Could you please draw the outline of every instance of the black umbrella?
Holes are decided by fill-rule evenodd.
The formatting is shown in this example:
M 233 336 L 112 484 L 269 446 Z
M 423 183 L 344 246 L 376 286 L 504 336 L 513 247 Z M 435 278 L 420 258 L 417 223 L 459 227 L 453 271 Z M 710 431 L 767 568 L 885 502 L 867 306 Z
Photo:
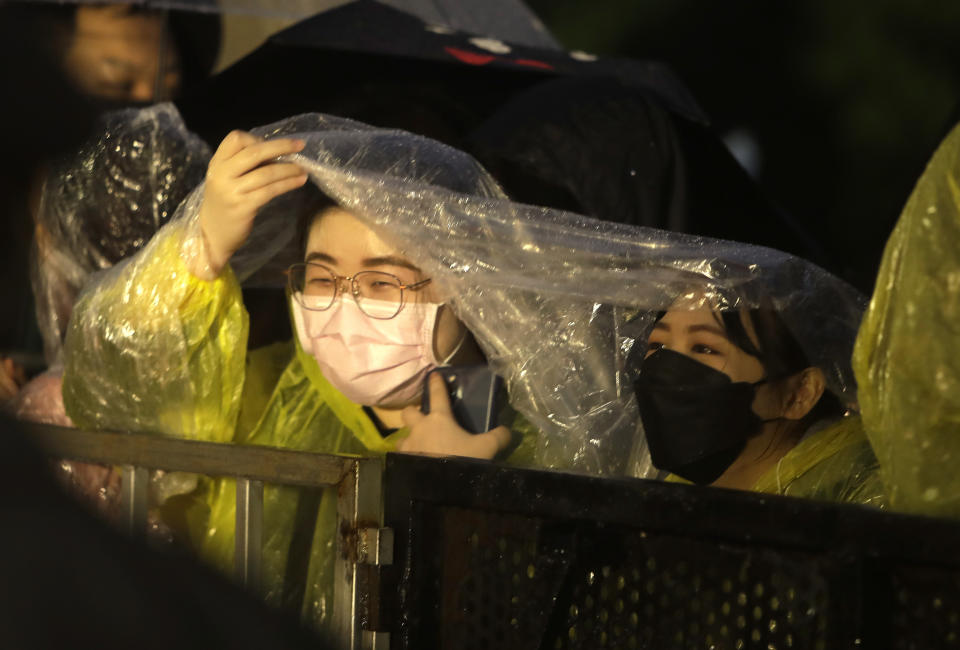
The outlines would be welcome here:
M 574 210 L 594 217 L 768 245 L 824 263 L 824 256 L 812 237 L 772 206 L 708 127 L 708 120 L 687 89 L 666 66 L 655 62 L 602 58 L 583 53 L 518 45 L 426 23 L 414 16 L 372 0 L 358 0 L 305 20 L 281 32 L 178 104 L 189 127 L 215 143 L 232 128 L 248 128 L 305 112 L 327 112 L 382 126 L 400 128 L 426 135 L 471 152 L 492 170 L 516 200 Z
M 654 63 L 601 59 L 582 53 L 526 47 L 429 24 L 414 16 L 372 0 L 358 0 L 311 17 L 271 37 L 263 46 L 212 79 L 204 89 L 178 102 L 188 125 L 215 140 L 232 128 L 266 123 L 301 112 L 322 111 L 354 117 L 385 126 L 402 125 L 403 115 L 414 107 L 432 112 L 461 136 L 482 122 L 515 93 L 557 76 L 610 76 L 647 89 L 673 110 L 692 119 L 704 121 L 704 116 L 682 84 L 664 66 Z

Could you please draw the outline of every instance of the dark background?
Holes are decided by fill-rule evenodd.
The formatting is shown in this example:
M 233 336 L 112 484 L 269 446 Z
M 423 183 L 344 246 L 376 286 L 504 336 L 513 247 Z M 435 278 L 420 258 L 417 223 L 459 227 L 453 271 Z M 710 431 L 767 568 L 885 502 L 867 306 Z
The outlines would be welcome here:
M 929 156 L 960 114 L 960 3 L 953 0 L 912 3 L 907 0 L 812 0 L 772 3 L 755 0 L 726 0 L 721 3 L 681 0 L 527 0 L 565 47 L 605 55 L 657 60 L 669 64 L 693 92 L 721 135 L 738 130 L 752 134 L 763 156 L 757 179 L 768 196 L 828 249 L 827 267 L 869 294 L 886 238 Z M 27 214 L 27 191 L 42 160 L 74 148 L 93 119 L 95 107 L 70 89 L 43 42 L 50 40 L 49 25 L 16 14 L 18 8 L 1 3 L 0 79 L 6 92 L 0 106 L 0 152 L 0 306 L 0 351 L 40 349 L 28 283 L 30 224 Z
M 759 181 L 770 197 L 826 244 L 840 264 L 838 271 L 864 291 L 871 291 L 883 245 L 927 159 L 960 114 L 960 3 L 893 0 L 807 0 L 800 2 L 653 0 L 527 0 L 529 4 L 564 46 L 602 55 L 654 59 L 668 63 L 689 86 L 721 134 L 744 128 L 756 138 L 763 156 Z

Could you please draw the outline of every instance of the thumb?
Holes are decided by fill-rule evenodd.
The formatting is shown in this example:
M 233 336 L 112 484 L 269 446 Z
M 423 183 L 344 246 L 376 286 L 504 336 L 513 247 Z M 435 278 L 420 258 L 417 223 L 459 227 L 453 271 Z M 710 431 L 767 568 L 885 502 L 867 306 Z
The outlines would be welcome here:
M 507 427 L 501 425 L 495 429 L 490 429 L 489 433 L 497 442 L 497 451 L 508 448 L 507 447 L 513 439 L 513 435 Z
M 502 451 L 507 448 L 514 436 L 507 427 L 501 426 L 476 436 L 486 439 L 484 446 L 488 449 L 486 458 L 492 458 Z

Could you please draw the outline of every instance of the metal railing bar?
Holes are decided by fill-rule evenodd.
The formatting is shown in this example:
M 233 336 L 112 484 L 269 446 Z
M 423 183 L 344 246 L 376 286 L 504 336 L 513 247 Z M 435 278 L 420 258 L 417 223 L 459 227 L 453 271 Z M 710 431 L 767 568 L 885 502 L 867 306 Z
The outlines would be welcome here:
M 136 537 L 142 537 L 146 534 L 148 511 L 148 498 L 149 472 L 147 468 L 125 465 L 122 469 L 122 483 L 121 500 L 123 515 L 123 525 L 129 535 Z
M 261 559 L 263 524 L 263 482 L 246 479 L 237 479 L 236 487 L 235 556 L 234 560 L 236 577 L 240 583 L 255 593 L 259 593 L 261 585 L 262 564 Z
M 50 455 L 59 458 L 112 465 L 126 465 L 217 476 L 240 477 L 267 483 L 311 487 L 324 487 L 336 485 L 344 478 L 357 459 L 348 457 L 287 450 L 272 447 L 204 442 L 180 439 L 160 435 L 90 431 L 24 422 L 22 427 L 31 434 L 36 443 Z

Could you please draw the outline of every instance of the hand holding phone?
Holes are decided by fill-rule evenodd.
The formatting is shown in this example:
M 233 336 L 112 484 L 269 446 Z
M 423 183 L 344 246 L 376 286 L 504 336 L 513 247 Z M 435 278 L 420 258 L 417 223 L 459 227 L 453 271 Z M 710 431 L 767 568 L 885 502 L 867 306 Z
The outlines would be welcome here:
M 405 453 L 416 453 L 441 456 L 460 456 L 484 459 L 492 459 L 509 448 L 513 442 L 513 434 L 506 426 L 496 426 L 497 399 L 491 400 L 489 409 L 484 408 L 480 419 L 469 426 L 477 433 L 473 433 L 458 422 L 454 411 L 455 401 L 465 402 L 463 398 L 455 396 L 453 401 L 448 392 L 450 387 L 442 374 L 435 372 L 427 376 L 424 394 L 425 405 L 408 407 L 402 412 L 404 423 L 409 429 L 409 434 L 397 444 L 397 451 Z M 482 429 L 483 423 L 493 420 L 489 430 Z M 491 413 L 488 418 L 487 411 Z
M 493 373 L 487 365 L 473 365 L 469 366 L 449 366 L 436 368 L 429 373 L 425 381 L 421 412 L 430 414 L 430 398 L 429 381 L 431 375 L 438 374 L 443 378 L 448 390 L 452 414 L 459 425 L 471 433 L 483 433 L 501 424 L 498 419 L 507 398 L 503 378 Z

